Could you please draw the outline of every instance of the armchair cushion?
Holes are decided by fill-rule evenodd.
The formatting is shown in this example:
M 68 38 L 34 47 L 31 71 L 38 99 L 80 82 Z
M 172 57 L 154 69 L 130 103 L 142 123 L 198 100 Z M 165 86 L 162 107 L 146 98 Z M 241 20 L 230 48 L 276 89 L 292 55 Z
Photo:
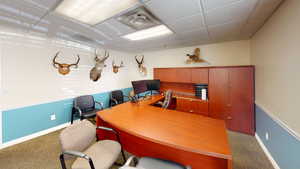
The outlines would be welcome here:
M 101 141 L 97 142 L 90 147 L 85 151 L 84 150 L 84 154 L 88 155 L 92 160 L 96 169 L 109 169 L 112 164 L 116 161 L 121 151 L 121 146 L 118 142 L 109 140 L 103 140 L 105 141 Z M 71 169 L 90 169 L 90 167 L 87 160 L 81 158 L 77 158 L 73 164 Z
M 83 120 L 82 122 L 73 124 L 62 131 L 59 137 L 61 146 L 62 148 L 62 152 L 67 151 L 69 150 L 82 152 L 84 150 L 95 140 L 96 130 L 95 131 L 95 126 L 87 120 Z

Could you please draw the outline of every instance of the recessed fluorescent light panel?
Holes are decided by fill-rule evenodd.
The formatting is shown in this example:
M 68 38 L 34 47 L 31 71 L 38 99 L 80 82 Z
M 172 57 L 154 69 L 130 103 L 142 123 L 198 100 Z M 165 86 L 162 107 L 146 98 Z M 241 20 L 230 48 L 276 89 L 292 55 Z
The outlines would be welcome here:
M 139 31 L 123 36 L 123 38 L 124 38 L 135 41 L 137 40 L 141 40 L 156 37 L 161 36 L 168 35 L 173 33 L 169 28 L 164 25 L 161 25 L 157 26 L 150 28 Z
M 134 6 L 138 3 L 138 0 L 63 0 L 55 10 L 55 12 L 80 21 L 91 25 L 95 25 L 121 12 Z

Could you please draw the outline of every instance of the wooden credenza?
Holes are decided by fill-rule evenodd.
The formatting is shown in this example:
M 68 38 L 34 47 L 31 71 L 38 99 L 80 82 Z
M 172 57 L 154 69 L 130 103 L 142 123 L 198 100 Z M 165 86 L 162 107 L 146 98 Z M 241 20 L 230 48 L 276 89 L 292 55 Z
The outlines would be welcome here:
M 225 120 L 227 128 L 231 130 L 253 135 L 255 134 L 254 107 L 254 66 L 227 66 L 223 67 L 209 67 L 175 68 L 154 68 L 154 79 L 161 79 L 161 90 L 163 91 L 169 89 L 180 92 L 194 94 L 194 84 L 208 84 L 208 101 L 203 101 L 199 99 L 193 99 L 181 97 L 177 97 L 176 110 L 200 114 L 209 116 L 213 118 L 221 119 Z

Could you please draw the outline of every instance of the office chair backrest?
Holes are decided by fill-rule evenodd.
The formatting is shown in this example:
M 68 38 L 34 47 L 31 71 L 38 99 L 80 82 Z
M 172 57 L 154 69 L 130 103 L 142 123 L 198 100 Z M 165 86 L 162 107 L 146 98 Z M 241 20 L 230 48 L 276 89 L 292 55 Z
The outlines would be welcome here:
M 90 122 L 88 120 L 84 120 L 77 123 L 73 124 L 65 129 L 61 132 L 59 138 L 62 150 L 63 151 L 71 150 L 75 151 L 79 151 L 81 152 L 91 145 L 95 138 L 96 132 L 95 126 Z
M 116 99 L 118 103 L 123 103 L 124 101 L 124 96 L 122 91 L 120 90 L 114 90 L 116 91 L 112 91 L 111 94 L 111 98 Z
M 146 84 L 147 82 L 147 90 L 152 91 L 150 90 L 154 90 L 159 91 L 160 89 L 160 80 L 147 80 Z
M 139 94 L 147 91 L 147 87 L 146 80 L 142 80 L 138 81 L 132 81 L 132 85 L 134 90 L 134 92 L 137 96 Z
M 173 93 L 172 90 L 167 90 L 165 93 L 165 97 L 164 101 L 162 105 L 162 108 L 169 108 L 170 104 L 171 106 L 172 97 Z
M 86 95 L 82 96 L 75 98 L 74 103 L 74 105 L 80 108 L 83 112 L 87 112 L 93 110 L 94 110 L 95 106 L 95 104 L 94 97 L 90 95 Z

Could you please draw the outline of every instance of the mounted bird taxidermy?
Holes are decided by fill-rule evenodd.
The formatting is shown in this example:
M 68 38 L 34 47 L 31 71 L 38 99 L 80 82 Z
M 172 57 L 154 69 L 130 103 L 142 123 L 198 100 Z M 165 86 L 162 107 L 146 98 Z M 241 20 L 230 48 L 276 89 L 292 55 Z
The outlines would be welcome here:
M 53 59 L 53 66 L 58 69 L 58 71 L 60 74 L 65 75 L 69 73 L 70 72 L 70 68 L 73 66 L 75 66 L 77 69 L 78 65 L 78 64 L 80 60 L 80 56 L 78 54 L 77 56 L 77 60 L 76 62 L 72 64 L 60 63 L 56 61 L 56 59 L 58 56 L 60 52 L 57 52 L 54 58 Z
M 208 62 L 201 58 L 200 54 L 200 50 L 199 48 L 195 48 L 194 53 L 193 55 L 187 54 L 188 58 L 186 61 L 187 64 L 194 63 L 208 63 Z
M 122 63 L 118 66 L 114 64 L 116 63 L 113 61 L 112 63 L 113 71 L 114 73 L 118 73 L 119 69 L 120 68 L 124 67 L 123 61 L 120 62 Z
M 141 75 L 146 76 L 147 74 L 147 68 L 143 65 L 144 63 L 144 55 L 142 55 L 142 59 L 139 61 L 136 55 L 135 58 L 135 59 L 138 65 L 139 71 L 141 74 Z
M 104 56 L 99 56 L 101 55 L 97 54 L 97 50 L 95 50 L 95 59 L 94 57 L 95 62 L 96 62 L 94 67 L 90 70 L 90 79 L 94 81 L 95 82 L 99 79 L 100 79 L 102 72 L 103 68 L 106 67 L 105 62 L 104 64 L 105 60 L 109 57 L 109 51 L 108 53 L 105 49 Z

